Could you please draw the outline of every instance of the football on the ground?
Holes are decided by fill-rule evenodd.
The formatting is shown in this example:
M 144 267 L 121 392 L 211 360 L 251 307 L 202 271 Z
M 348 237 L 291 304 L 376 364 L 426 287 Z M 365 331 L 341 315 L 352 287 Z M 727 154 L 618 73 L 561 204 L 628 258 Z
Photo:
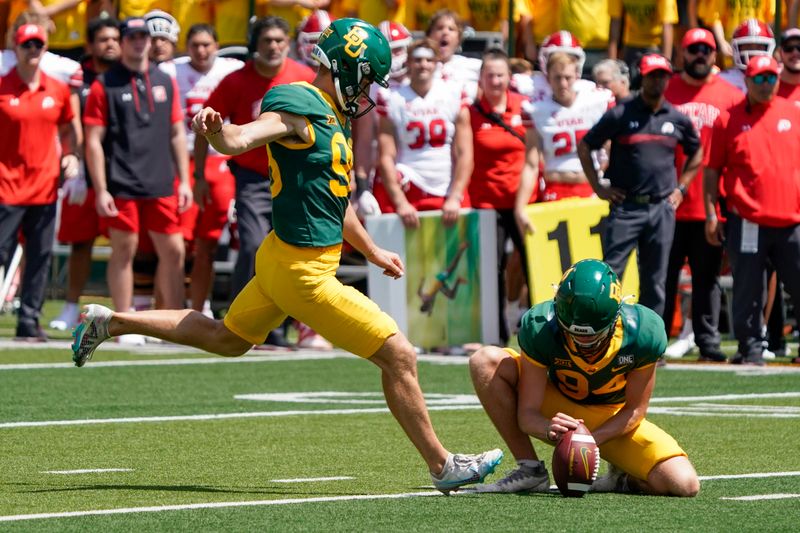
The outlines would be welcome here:
M 554 479 L 561 494 L 566 497 L 582 497 L 589 489 L 592 483 L 596 479 L 600 462 L 600 451 L 590 431 L 584 424 L 580 424 L 576 429 L 565 433 L 556 445 L 552 459 L 552 470 Z

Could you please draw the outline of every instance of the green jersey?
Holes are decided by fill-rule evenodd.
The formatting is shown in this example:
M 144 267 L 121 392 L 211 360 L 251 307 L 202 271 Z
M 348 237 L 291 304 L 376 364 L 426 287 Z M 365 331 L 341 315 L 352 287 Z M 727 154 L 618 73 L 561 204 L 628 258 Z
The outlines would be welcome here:
M 295 138 L 282 138 L 267 145 L 273 203 L 273 227 L 278 237 L 285 242 L 300 247 L 324 247 L 341 243 L 344 216 L 348 205 L 350 191 L 349 174 L 352 167 L 352 140 L 349 120 L 339 112 L 330 97 L 305 81 L 276 86 L 267 92 L 262 101 L 261 112 L 285 112 L 304 117 L 308 125 L 311 141 L 300 145 Z
M 628 372 L 656 363 L 667 347 L 667 337 L 662 319 L 652 310 L 641 305 L 622 304 L 621 313 L 614 326 L 614 333 L 606 353 L 598 356 L 591 363 L 569 350 L 556 318 L 552 300 L 535 305 L 523 316 L 519 333 L 519 344 L 524 353 L 534 364 L 547 368 L 550 381 L 569 399 L 582 404 L 613 404 L 624 403 Z

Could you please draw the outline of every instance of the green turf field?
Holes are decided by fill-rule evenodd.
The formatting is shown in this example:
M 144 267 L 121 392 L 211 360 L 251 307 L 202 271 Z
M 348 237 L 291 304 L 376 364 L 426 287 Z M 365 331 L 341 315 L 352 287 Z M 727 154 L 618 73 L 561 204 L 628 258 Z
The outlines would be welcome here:
M 66 341 L 32 348 L 3 340 L 0 344 L 0 434 L 2 469 L 0 476 L 0 530 L 29 531 L 638 531 L 797 531 L 800 511 L 800 368 L 775 364 L 761 369 L 671 364 L 660 370 L 649 418 L 671 432 L 688 452 L 703 479 L 700 496 L 691 500 L 593 493 L 578 501 L 556 495 L 461 495 L 446 497 L 432 490 L 426 468 L 387 411 L 380 393 L 379 371 L 374 366 L 347 355 L 317 357 L 309 352 L 270 354 L 261 351 L 233 361 L 156 345 L 132 353 L 103 348 L 83 370 L 72 367 Z M 420 377 L 440 438 L 452 451 L 475 452 L 503 445 L 473 397 L 464 357 L 421 358 Z M 512 467 L 509 455 L 493 479 Z M 537 447 L 549 463 L 550 449 L 543 445 Z

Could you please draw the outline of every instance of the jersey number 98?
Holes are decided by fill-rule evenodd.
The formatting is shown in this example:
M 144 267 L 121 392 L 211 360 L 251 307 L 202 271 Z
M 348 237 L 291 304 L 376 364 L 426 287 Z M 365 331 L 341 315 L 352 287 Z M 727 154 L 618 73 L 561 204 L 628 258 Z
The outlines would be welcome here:
M 342 133 L 337 131 L 333 135 L 331 141 L 332 163 L 332 169 L 339 179 L 329 179 L 329 185 L 333 194 L 338 197 L 345 197 L 349 194 L 350 186 L 349 176 L 353 161 L 353 153 L 345 137 Z

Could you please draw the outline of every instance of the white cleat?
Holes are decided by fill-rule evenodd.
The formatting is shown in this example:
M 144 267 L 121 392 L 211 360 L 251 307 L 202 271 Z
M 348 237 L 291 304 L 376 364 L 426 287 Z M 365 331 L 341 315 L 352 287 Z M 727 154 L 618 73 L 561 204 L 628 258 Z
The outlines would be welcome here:
M 503 478 L 494 483 L 490 484 L 478 485 L 474 490 L 479 493 L 512 493 L 535 492 L 549 492 L 549 477 L 548 472 L 543 463 L 539 463 L 539 465 L 535 467 L 520 464 L 517 469 L 510 472 Z
M 81 367 L 92 357 L 93 353 L 99 345 L 110 337 L 108 330 L 108 324 L 114 313 L 109 308 L 96 304 L 91 304 L 84 307 L 84 311 L 81 317 L 81 321 L 72 333 L 74 340 L 72 346 L 73 356 L 73 360 L 76 366 Z
M 446 494 L 463 486 L 469 484 L 482 482 L 488 474 L 492 473 L 503 458 L 503 452 L 499 449 L 495 449 L 476 455 L 456 454 L 449 454 L 441 475 L 430 474 L 435 488 Z
M 664 353 L 665 357 L 675 359 L 683 357 L 696 347 L 694 340 L 694 334 L 690 333 L 687 337 L 680 338 L 667 347 Z

